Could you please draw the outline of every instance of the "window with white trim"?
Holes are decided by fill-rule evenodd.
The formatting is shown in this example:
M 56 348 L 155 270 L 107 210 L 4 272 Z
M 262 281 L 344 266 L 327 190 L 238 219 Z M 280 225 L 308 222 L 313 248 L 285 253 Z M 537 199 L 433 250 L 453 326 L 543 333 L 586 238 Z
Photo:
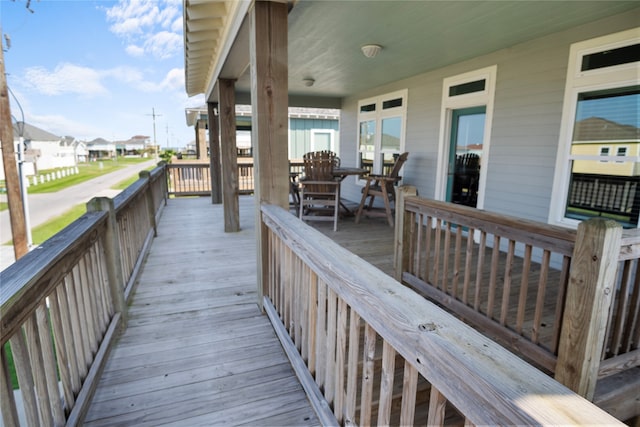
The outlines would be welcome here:
M 358 104 L 358 166 L 368 170 L 372 173 L 379 174 L 385 173 L 392 167 L 397 157 L 404 151 L 405 141 L 405 128 L 408 90 L 407 89 L 387 94 L 378 97 L 361 100 Z
M 576 226 L 580 221 L 593 217 L 602 217 L 616 220 L 626 227 L 637 227 L 640 214 L 640 159 L 637 154 L 640 143 L 640 86 L 638 79 L 640 68 L 640 27 L 631 30 L 577 43 L 571 46 L 565 92 L 561 130 L 550 214 L 550 222 Z

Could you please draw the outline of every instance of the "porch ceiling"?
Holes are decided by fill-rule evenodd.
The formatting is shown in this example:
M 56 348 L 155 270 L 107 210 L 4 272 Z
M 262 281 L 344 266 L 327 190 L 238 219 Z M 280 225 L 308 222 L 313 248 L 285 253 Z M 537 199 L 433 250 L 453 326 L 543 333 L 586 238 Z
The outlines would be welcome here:
M 364 1 L 328 1 L 300 0 L 290 4 L 289 23 L 289 92 L 295 106 L 339 106 L 339 99 L 370 88 L 455 63 L 588 22 L 638 8 L 638 1 Z M 248 26 L 245 20 L 248 2 L 185 0 L 185 49 L 186 87 L 189 94 L 206 93 L 208 100 L 216 100 L 214 85 L 216 77 L 235 78 L 239 101 L 250 92 L 248 42 Z M 360 46 L 374 43 L 384 47 L 379 55 L 370 59 L 363 56 Z M 306 78 L 313 78 L 316 82 L 310 87 L 303 85 Z

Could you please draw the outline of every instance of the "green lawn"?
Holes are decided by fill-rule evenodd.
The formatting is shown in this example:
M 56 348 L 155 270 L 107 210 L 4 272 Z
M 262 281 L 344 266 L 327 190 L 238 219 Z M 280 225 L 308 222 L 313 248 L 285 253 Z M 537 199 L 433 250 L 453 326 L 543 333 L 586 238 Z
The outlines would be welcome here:
M 105 160 L 80 164 L 78 165 L 79 173 L 35 185 L 30 185 L 28 189 L 28 194 L 55 192 L 60 190 L 83 182 L 91 179 L 114 171 L 133 164 L 144 162 L 150 160 L 147 158 L 119 158 L 116 160 Z M 48 173 L 55 173 L 56 170 L 41 170 L 38 175 L 45 175 Z M 0 181 L 0 189 L 4 190 L 5 186 L 4 181 Z
M 7 210 L 8 208 L 8 203 L 6 202 L 0 202 L 0 211 Z

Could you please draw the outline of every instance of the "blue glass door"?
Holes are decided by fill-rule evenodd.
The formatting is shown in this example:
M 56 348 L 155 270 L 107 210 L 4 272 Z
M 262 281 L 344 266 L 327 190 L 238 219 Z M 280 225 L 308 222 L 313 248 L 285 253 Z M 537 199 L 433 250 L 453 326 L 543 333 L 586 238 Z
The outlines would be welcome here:
M 447 201 L 473 207 L 477 207 L 478 190 L 480 171 L 480 162 L 483 148 L 486 107 L 482 106 L 453 110 L 452 114 L 450 146 L 447 173 Z

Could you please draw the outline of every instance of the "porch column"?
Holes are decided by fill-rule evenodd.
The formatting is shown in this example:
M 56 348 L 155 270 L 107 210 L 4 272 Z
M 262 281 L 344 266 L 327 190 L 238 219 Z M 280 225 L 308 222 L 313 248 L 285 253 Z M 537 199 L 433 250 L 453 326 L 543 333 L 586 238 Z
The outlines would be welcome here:
M 221 144 L 220 143 L 222 175 L 222 190 L 224 217 L 224 226 L 225 232 L 236 232 L 240 230 L 239 219 L 239 201 L 238 196 L 239 192 L 236 137 L 235 94 L 235 81 L 230 79 L 219 79 L 218 84 L 219 88 Z
M 201 160 L 207 158 L 206 128 L 206 120 L 199 119 L 196 124 L 196 151 L 197 159 Z
M 268 283 L 265 268 L 267 257 L 267 229 L 261 222 L 260 203 L 274 204 L 288 210 L 289 172 L 287 145 L 288 131 L 288 79 L 287 20 L 288 9 L 286 2 L 256 1 L 250 13 L 251 24 L 250 39 L 251 94 L 253 110 L 252 115 L 252 133 L 254 165 L 254 181 L 256 205 L 257 237 L 258 295 L 260 307 Z
M 221 174 L 220 149 L 219 128 L 219 119 L 216 113 L 218 107 L 218 103 L 208 102 L 207 104 L 208 112 L 209 136 L 210 164 L 210 170 L 212 193 L 212 204 L 218 204 L 222 203 Z
M 620 251 L 622 228 L 616 221 L 595 218 L 580 223 L 577 232 L 568 285 L 556 366 L 555 379 L 587 399 L 592 401 L 596 385 L 610 308 L 615 292 L 615 279 Z

